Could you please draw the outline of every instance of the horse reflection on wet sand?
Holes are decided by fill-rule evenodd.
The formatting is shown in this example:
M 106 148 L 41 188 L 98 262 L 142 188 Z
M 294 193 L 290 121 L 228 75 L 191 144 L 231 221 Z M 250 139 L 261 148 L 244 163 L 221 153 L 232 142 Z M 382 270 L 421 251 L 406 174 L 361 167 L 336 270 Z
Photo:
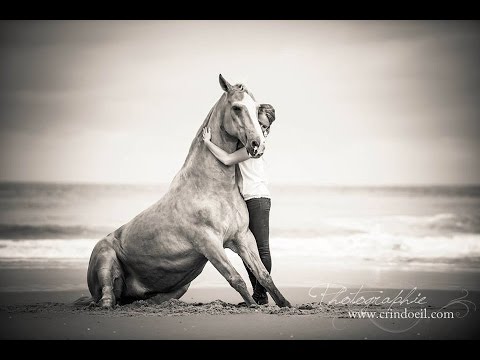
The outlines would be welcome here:
M 279 291 L 260 259 L 255 239 L 248 227 L 249 221 L 248 210 L 235 182 L 235 166 L 225 166 L 207 149 L 202 139 L 202 129 L 206 126 L 211 127 L 212 141 L 229 153 L 234 152 L 240 141 L 252 157 L 260 157 L 264 150 L 264 138 L 257 117 L 258 106 L 252 94 L 241 84 L 231 85 L 220 74 L 219 79 L 224 93 L 213 107 L 195 136 L 184 164 L 173 180 L 167 192 L 162 198 L 128 222 L 99 241 L 93 249 L 88 266 L 87 279 L 89 289 L 95 304 L 106 308 L 142 299 L 150 299 L 159 303 L 171 299 L 178 299 L 186 292 L 190 284 L 202 271 L 209 260 L 232 287 L 240 293 L 247 305 L 257 304 L 249 293 L 244 281 L 228 259 L 224 248 L 229 248 L 240 256 L 260 282 L 267 290 L 277 305 L 283 307 L 291 305 Z

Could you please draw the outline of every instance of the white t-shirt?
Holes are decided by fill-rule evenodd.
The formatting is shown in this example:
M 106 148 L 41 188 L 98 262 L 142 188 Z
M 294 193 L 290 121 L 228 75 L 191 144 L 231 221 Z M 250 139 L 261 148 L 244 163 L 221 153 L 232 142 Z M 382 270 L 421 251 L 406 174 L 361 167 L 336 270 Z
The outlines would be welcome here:
M 245 201 L 253 198 L 259 198 L 263 197 L 270 198 L 270 193 L 267 186 L 268 184 L 267 178 L 265 157 L 263 156 L 259 158 L 251 158 L 239 163 L 238 164 L 240 170 L 241 176 L 239 183 L 239 189 Z

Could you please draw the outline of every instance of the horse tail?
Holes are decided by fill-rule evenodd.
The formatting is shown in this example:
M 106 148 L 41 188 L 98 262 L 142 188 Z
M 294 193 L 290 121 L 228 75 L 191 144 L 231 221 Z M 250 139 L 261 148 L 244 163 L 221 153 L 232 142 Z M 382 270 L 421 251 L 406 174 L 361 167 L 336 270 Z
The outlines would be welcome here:
M 95 303 L 93 297 L 85 296 L 83 296 L 78 299 L 74 301 L 72 305 L 75 306 L 81 307 L 84 306 L 88 306 L 92 304 L 93 303 Z

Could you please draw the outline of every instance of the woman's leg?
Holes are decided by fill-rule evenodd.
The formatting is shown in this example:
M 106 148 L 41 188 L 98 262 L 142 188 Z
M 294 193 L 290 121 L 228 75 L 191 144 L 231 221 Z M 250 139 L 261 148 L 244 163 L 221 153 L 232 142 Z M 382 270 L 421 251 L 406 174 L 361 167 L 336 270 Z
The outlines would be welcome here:
M 269 273 L 271 272 L 271 256 L 269 246 L 269 220 L 271 204 L 271 199 L 267 198 L 254 198 L 246 201 L 247 206 L 249 213 L 249 227 L 256 240 L 259 253 L 262 262 Z M 255 277 L 251 272 L 247 266 L 246 267 L 254 292 L 255 301 L 258 298 L 266 298 L 267 294 L 266 289 L 257 282 Z

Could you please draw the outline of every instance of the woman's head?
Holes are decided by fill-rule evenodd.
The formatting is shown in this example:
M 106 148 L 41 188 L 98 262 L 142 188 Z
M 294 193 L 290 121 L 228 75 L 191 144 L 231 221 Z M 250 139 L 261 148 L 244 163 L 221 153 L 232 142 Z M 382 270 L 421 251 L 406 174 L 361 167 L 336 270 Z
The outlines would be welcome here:
M 275 120 L 275 110 L 273 106 L 269 104 L 260 104 L 258 111 L 258 119 L 265 137 L 269 134 L 271 125 Z

